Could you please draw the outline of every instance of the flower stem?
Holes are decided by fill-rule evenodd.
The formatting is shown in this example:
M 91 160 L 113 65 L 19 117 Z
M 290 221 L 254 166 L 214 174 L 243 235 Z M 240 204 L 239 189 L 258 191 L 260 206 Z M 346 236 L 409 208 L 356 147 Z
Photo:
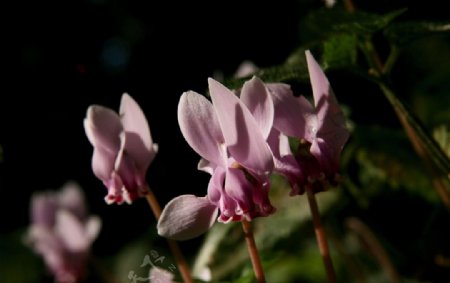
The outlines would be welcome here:
M 389 255 L 384 248 L 375 235 L 367 225 L 358 219 L 351 217 L 346 222 L 347 227 L 353 231 L 360 236 L 365 243 L 365 245 L 375 258 L 380 265 L 385 271 L 391 282 L 396 283 L 401 283 L 402 279 L 390 258 Z
M 317 241 L 321 255 L 323 260 L 327 275 L 328 281 L 330 283 L 336 283 L 336 277 L 330 255 L 329 250 L 328 244 L 326 238 L 326 234 L 321 222 L 319 211 L 314 192 L 313 193 L 312 188 L 308 187 L 307 186 L 306 191 L 311 212 Z
M 255 241 L 251 225 L 248 221 L 244 220 L 242 220 L 242 225 L 248 250 L 251 260 L 256 279 L 258 283 L 264 283 L 266 282 L 263 268 L 260 259 L 257 247 Z
M 168 244 L 177 264 L 179 271 L 185 283 L 192 283 L 194 282 L 190 273 L 189 267 L 176 241 L 169 239 L 167 239 Z M 151 209 L 157 220 L 160 218 L 162 209 L 154 194 L 152 190 L 148 186 L 148 191 L 146 195 L 146 199 Z

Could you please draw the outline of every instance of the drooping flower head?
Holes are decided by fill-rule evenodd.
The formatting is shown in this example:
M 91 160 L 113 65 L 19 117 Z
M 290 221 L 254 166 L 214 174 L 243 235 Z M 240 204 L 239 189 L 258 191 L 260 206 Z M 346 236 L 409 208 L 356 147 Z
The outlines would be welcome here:
M 292 187 L 292 194 L 303 194 L 305 186 L 310 186 L 316 192 L 324 190 L 329 186 L 337 184 L 339 168 L 339 160 L 340 154 L 349 136 L 349 132 L 345 125 L 345 117 L 339 106 L 329 82 L 323 71 L 310 52 L 306 50 L 306 56 L 314 100 L 314 106 L 303 96 L 295 97 L 289 87 L 281 85 L 271 85 L 270 89 L 275 108 L 274 128 L 276 129 L 275 136 L 279 135 L 284 139 L 283 135 L 299 138 L 300 145 L 295 158 L 298 164 L 299 174 L 288 174 Z M 270 144 L 278 146 L 279 140 L 275 137 Z M 287 159 L 292 153 L 280 154 Z M 276 151 L 272 145 L 272 151 Z
M 89 253 L 91 245 L 97 236 L 100 230 L 101 224 L 100 218 L 93 216 L 88 216 L 85 205 L 84 197 L 80 188 L 75 183 L 69 183 L 64 186 L 60 192 L 50 192 L 36 193 L 32 196 L 31 203 L 31 218 L 32 222 L 27 234 L 26 243 L 32 247 L 34 251 L 42 256 L 48 268 L 55 278 L 56 282 L 61 283 L 70 283 L 81 282 L 85 274 L 86 263 Z
M 86 134 L 94 149 L 92 161 L 92 168 L 95 175 L 101 180 L 108 189 L 108 193 L 105 199 L 108 204 L 115 203 L 120 204 L 124 202 L 131 203 L 136 199 L 145 195 L 147 191 L 145 176 L 148 168 L 155 156 L 157 151 L 157 144 L 154 144 L 151 135 L 147 121 L 143 112 L 137 103 L 127 94 L 123 94 L 120 106 L 119 114 L 108 108 L 98 105 L 93 105 L 88 108 L 87 112 L 87 116 L 84 120 L 84 126 Z
M 220 212 L 218 220 L 222 222 L 249 220 L 259 216 L 266 216 L 272 214 L 275 210 L 269 201 L 268 194 L 270 186 L 269 176 L 274 167 L 274 163 L 272 153 L 266 141 L 272 128 L 274 111 L 272 101 L 268 91 L 262 81 L 255 77 L 243 85 L 239 98 L 230 90 L 213 79 L 209 79 L 209 87 L 212 103 L 203 96 L 193 91 L 186 92 L 181 97 L 178 109 L 178 118 L 181 131 L 187 142 L 202 158 L 199 164 L 199 169 L 212 175 L 209 183 L 207 197 L 198 197 L 191 195 L 183 195 L 176 198 L 167 204 L 158 223 L 158 233 L 163 236 L 176 239 L 186 239 L 194 237 L 204 232 L 214 223 L 218 213 Z

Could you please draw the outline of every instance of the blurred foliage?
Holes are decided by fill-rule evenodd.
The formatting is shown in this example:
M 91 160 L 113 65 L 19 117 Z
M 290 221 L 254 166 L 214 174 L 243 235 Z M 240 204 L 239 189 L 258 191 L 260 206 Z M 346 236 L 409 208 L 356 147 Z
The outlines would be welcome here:
M 339 100 L 349 111 L 345 111 L 352 126 L 351 137 L 342 154 L 342 173 L 345 179 L 339 187 L 317 195 L 322 217 L 328 233 L 332 256 L 339 282 L 450 282 L 450 224 L 449 211 L 436 191 L 430 169 L 416 153 L 404 130 L 397 121 L 386 123 L 363 123 L 350 110 L 362 107 L 353 101 L 371 100 L 361 112 L 376 113 L 374 120 L 394 111 L 376 85 L 382 80 L 394 90 L 395 99 L 410 106 L 405 112 L 419 118 L 417 126 L 424 134 L 420 139 L 429 138 L 443 153 L 433 151 L 445 164 L 450 156 L 450 53 L 449 22 L 434 22 L 409 17 L 408 7 L 381 14 L 358 10 L 350 14 L 338 3 L 336 7 L 329 9 L 312 7 L 299 18 L 299 43 L 281 64 L 261 68 L 255 74 L 267 82 L 283 81 L 305 88 L 309 80 L 303 51 L 310 49 L 329 75 L 332 85 L 341 73 L 351 80 L 343 83 L 339 82 L 335 91 Z M 316 243 L 306 196 L 290 197 L 288 185 L 280 176 L 273 176 L 271 198 L 277 212 L 272 216 L 255 220 L 253 224 L 268 282 L 326 282 L 326 277 Z M 253 274 L 239 223 L 224 224 L 216 223 L 198 245 L 198 255 L 189 257 L 195 275 L 211 275 L 213 282 L 253 282 Z M 121 249 L 118 254 L 98 261 L 108 270 L 112 270 L 118 282 L 131 282 L 128 276 L 132 270 L 144 277 L 147 271 L 141 265 L 145 256 L 164 256 L 163 269 L 174 262 L 163 241 L 157 237 L 153 227 L 150 232 Z M 42 282 L 46 277 L 42 263 L 20 242 L 21 232 L 1 237 L 0 282 Z M 380 50 L 379 57 L 393 66 L 391 72 L 371 78 L 372 62 L 366 58 L 368 41 Z M 225 85 L 234 88 L 240 87 L 246 78 L 225 78 Z M 449 193 L 448 179 L 439 175 Z M 383 102 L 374 99 L 371 92 L 377 92 Z M 367 89 L 367 94 L 358 92 L 353 89 Z M 26 266 L 26 272 L 12 266 Z

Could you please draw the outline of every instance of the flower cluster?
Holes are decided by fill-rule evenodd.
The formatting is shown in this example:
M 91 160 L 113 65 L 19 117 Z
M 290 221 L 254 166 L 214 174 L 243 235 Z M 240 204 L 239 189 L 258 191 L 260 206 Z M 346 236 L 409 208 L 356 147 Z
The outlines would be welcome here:
M 340 153 L 350 134 L 345 126 L 345 119 L 324 72 L 308 50 L 306 55 L 314 99 L 314 106 L 304 96 L 294 97 L 289 85 L 278 83 L 266 84 L 255 76 L 244 84 L 242 89 L 233 92 L 215 80 L 209 79 L 209 91 L 212 102 L 196 92 L 188 91 L 181 96 L 178 109 L 178 118 L 181 131 L 189 145 L 202 157 L 197 168 L 211 175 L 206 196 L 183 195 L 175 198 L 167 204 L 158 223 L 158 233 L 163 236 L 179 240 L 192 238 L 203 233 L 214 223 L 216 218 L 222 222 L 249 220 L 259 216 L 268 216 L 276 211 L 269 201 L 270 177 L 271 172 L 277 172 L 287 177 L 292 187 L 291 195 L 303 194 L 307 189 L 317 193 L 332 185 L 336 185 Z M 290 149 L 288 137 L 295 137 L 300 143 L 299 150 L 294 154 Z
M 201 94 L 191 91 L 182 94 L 178 107 L 178 120 L 181 131 L 188 144 L 201 156 L 198 169 L 211 175 L 206 194 L 200 197 L 193 195 L 182 195 L 175 198 L 166 205 L 160 216 L 160 207 L 149 201 L 158 219 L 157 229 L 160 235 L 177 240 L 191 239 L 207 231 L 215 222 L 250 221 L 256 217 L 269 216 L 276 210 L 269 200 L 270 180 L 272 172 L 284 175 L 292 186 L 291 195 L 299 195 L 306 191 L 317 193 L 337 184 L 340 153 L 349 136 L 344 117 L 326 76 L 309 51 L 306 56 L 314 100 L 312 105 L 304 96 L 294 96 L 289 85 L 280 83 L 265 83 L 255 76 L 244 83 L 241 89 L 231 90 L 212 78 L 208 80 L 211 101 Z M 93 105 L 88 108 L 84 124 L 86 134 L 93 147 L 92 170 L 108 189 L 106 203 L 131 203 L 138 198 L 147 195 L 148 199 L 152 197 L 145 179 L 147 169 L 154 158 L 158 148 L 153 142 L 145 115 L 137 103 L 127 94 L 123 94 L 121 101 L 119 113 L 99 105 Z M 33 196 L 31 209 L 33 222 L 28 232 L 27 240 L 36 252 L 41 254 L 58 282 L 77 282 L 82 278 L 90 246 L 100 230 L 100 220 L 96 217 L 87 217 L 81 192 L 77 186 L 69 184 L 59 193 L 37 194 Z M 295 138 L 299 144 L 298 150 L 292 152 L 288 138 Z
M 93 105 L 88 108 L 87 112 L 87 116 L 84 121 L 84 126 L 86 134 L 94 149 L 92 161 L 92 168 L 95 175 L 101 180 L 108 189 L 108 193 L 105 199 L 108 204 L 115 203 L 121 204 L 124 202 L 131 203 L 138 198 L 144 196 L 148 191 L 145 179 L 146 172 L 149 166 L 156 154 L 158 147 L 153 142 L 148 124 L 144 114 L 139 105 L 127 94 L 123 94 L 121 101 L 119 114 L 108 108 L 98 105 Z
M 37 193 L 32 196 L 31 205 L 31 215 L 32 223 L 27 233 L 26 242 L 32 247 L 34 251 L 42 256 L 47 266 L 54 276 L 57 282 L 62 283 L 69 283 L 80 282 L 85 275 L 85 267 L 91 244 L 97 236 L 100 230 L 101 223 L 99 218 L 95 216 L 88 216 L 85 208 L 84 197 L 80 188 L 75 183 L 67 183 L 60 192 L 51 192 Z

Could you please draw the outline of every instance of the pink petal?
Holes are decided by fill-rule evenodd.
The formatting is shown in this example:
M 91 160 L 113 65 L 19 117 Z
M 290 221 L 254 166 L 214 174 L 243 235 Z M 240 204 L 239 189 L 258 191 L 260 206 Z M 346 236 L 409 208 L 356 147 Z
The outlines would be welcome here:
M 88 248 L 90 243 L 87 238 L 85 233 L 84 226 L 76 217 L 69 212 L 65 210 L 59 210 L 56 215 L 56 219 L 55 232 L 60 238 L 63 242 L 65 247 L 72 252 L 86 252 Z
M 127 140 L 126 150 L 135 163 L 137 168 L 144 172 L 145 172 L 156 154 L 157 150 L 157 146 L 153 142 L 147 120 L 142 110 L 133 98 L 126 93 L 122 95 L 120 107 L 120 111 L 119 111 L 122 123 L 127 136 Z
M 207 196 L 210 202 L 217 205 L 220 200 L 223 190 L 224 183 L 225 179 L 225 169 L 221 167 L 216 167 L 216 168 L 213 173 L 208 184 L 208 192 Z
M 85 219 L 87 214 L 85 204 L 85 199 L 82 191 L 79 185 L 74 182 L 68 182 L 62 188 L 58 195 L 58 202 L 61 209 L 65 209 L 69 211 L 76 216 L 81 220 Z
M 31 202 L 31 217 L 33 225 L 37 225 L 46 227 L 49 229 L 54 226 L 55 220 L 55 214 L 58 206 L 58 202 L 54 194 L 50 193 L 36 193 L 32 195 Z
M 237 161 L 246 167 L 254 171 L 258 174 L 264 174 L 271 171 L 273 167 L 273 160 L 271 152 L 260 129 L 258 124 L 246 106 L 227 88 L 218 82 L 210 78 L 209 81 L 209 88 L 213 103 L 226 144 L 231 155 Z
M 109 180 L 114 169 L 115 160 L 116 156 L 117 153 L 113 153 L 104 149 L 105 148 L 94 148 L 92 160 L 92 167 L 93 171 L 96 176 L 96 177 L 105 182 L 105 181 Z
M 147 168 L 139 168 L 134 156 L 130 155 L 127 149 L 131 147 L 129 144 L 134 142 L 133 137 L 137 137 L 132 133 L 125 132 L 120 135 L 121 147 L 117 155 L 116 160 L 114 165 L 114 169 L 120 176 L 125 187 L 132 189 L 144 185 L 145 181 L 145 176 L 147 172 Z
M 314 108 L 303 96 L 295 97 L 288 86 L 281 84 L 270 84 L 268 87 L 272 96 L 275 110 L 274 127 L 284 134 L 289 136 L 300 137 L 305 137 L 306 132 L 305 130 L 309 118 L 314 115 Z
M 267 138 L 269 134 L 273 124 L 274 114 L 274 109 L 273 102 L 263 82 L 257 77 L 254 77 L 250 80 L 245 82 L 242 88 L 240 97 L 241 101 L 245 104 L 252 114 L 256 121 L 258 125 L 263 134 L 264 138 Z
M 258 69 L 258 68 L 253 62 L 249 61 L 243 61 L 239 66 L 237 69 L 237 70 L 234 75 L 235 78 L 243 78 L 251 75 L 255 73 Z
M 117 152 L 120 146 L 119 134 L 123 131 L 122 124 L 119 117 L 117 113 L 110 109 L 102 106 L 97 105 L 93 105 L 88 108 L 87 112 L 87 116 L 84 121 L 84 126 L 86 134 L 89 140 L 94 147 L 100 147 L 108 151 L 113 152 Z
M 252 193 L 252 189 L 257 190 L 259 188 L 252 188 L 249 183 L 241 169 L 228 168 L 226 175 L 225 182 L 225 191 L 229 197 L 236 201 L 238 205 L 236 208 L 235 214 L 242 215 L 248 212 L 252 207 L 252 200 L 253 196 Z
M 100 232 L 102 224 L 101 219 L 100 217 L 94 216 L 90 216 L 85 225 L 85 235 L 89 242 L 91 243 L 96 239 Z
M 331 91 L 331 87 L 329 82 L 327 78 L 322 69 L 318 63 L 314 58 L 309 50 L 306 50 L 305 52 L 310 79 L 312 87 L 315 104 L 315 107 L 318 108 L 319 102 L 324 96 L 329 103 L 338 104 L 334 95 Z
M 178 107 L 178 120 L 182 134 L 190 146 L 200 155 L 207 160 L 216 164 L 217 165 L 224 164 L 224 160 L 220 146 L 225 142 L 215 113 L 211 103 L 204 96 L 192 91 L 183 93 L 180 99 Z
M 203 171 L 210 174 L 211 175 L 213 174 L 214 170 L 216 167 L 216 165 L 203 158 L 201 158 L 197 166 L 197 169 L 201 171 Z
M 316 111 L 319 123 L 324 123 L 320 126 L 329 126 L 335 129 L 340 128 L 345 131 L 345 118 L 339 106 L 336 98 L 328 80 L 320 66 L 307 49 L 306 54 L 307 61 L 315 104 Z
M 306 56 L 315 103 L 317 115 L 317 127 L 315 136 L 322 139 L 328 149 L 325 150 L 324 145 L 314 145 L 314 141 L 310 140 L 313 144 L 311 151 L 320 162 L 320 159 L 327 158 L 331 160 L 338 160 L 340 152 L 342 149 L 349 136 L 349 132 L 346 128 L 345 123 L 345 117 L 339 106 L 336 98 L 332 90 L 328 80 L 320 66 L 308 50 L 306 52 Z M 328 156 L 324 157 L 319 153 L 326 151 Z
M 182 195 L 173 199 L 166 205 L 158 222 L 157 227 L 159 235 L 176 240 L 187 240 L 198 236 L 207 231 L 214 223 L 217 217 L 218 210 L 216 206 L 212 204 L 206 197 L 197 197 L 193 195 Z
M 54 234 L 53 230 L 48 229 L 45 227 L 38 225 L 32 225 L 28 231 L 26 240 L 31 246 L 35 252 L 43 256 L 47 266 L 53 271 L 63 269 L 65 260 L 64 255 L 65 250 L 64 249 L 63 244 L 58 237 Z
M 316 138 L 311 145 L 310 151 L 313 156 L 315 156 L 320 165 L 320 169 L 326 174 L 333 174 L 338 171 L 340 150 L 339 151 L 332 146 L 328 146 L 326 142 L 320 138 Z
M 275 129 L 273 129 L 268 139 L 268 142 L 271 147 L 274 156 L 275 166 L 275 171 L 287 178 L 294 192 L 299 190 L 298 185 L 299 181 L 303 178 L 302 172 L 298 163 L 291 151 L 289 141 L 287 136 L 279 132 Z
M 112 203 L 121 204 L 125 201 L 123 195 L 124 188 L 124 184 L 122 182 L 121 178 L 117 173 L 113 171 L 111 175 L 111 178 L 106 181 L 104 181 L 104 185 L 108 188 L 108 192 L 105 198 L 105 202 L 108 204 L 114 204 Z

